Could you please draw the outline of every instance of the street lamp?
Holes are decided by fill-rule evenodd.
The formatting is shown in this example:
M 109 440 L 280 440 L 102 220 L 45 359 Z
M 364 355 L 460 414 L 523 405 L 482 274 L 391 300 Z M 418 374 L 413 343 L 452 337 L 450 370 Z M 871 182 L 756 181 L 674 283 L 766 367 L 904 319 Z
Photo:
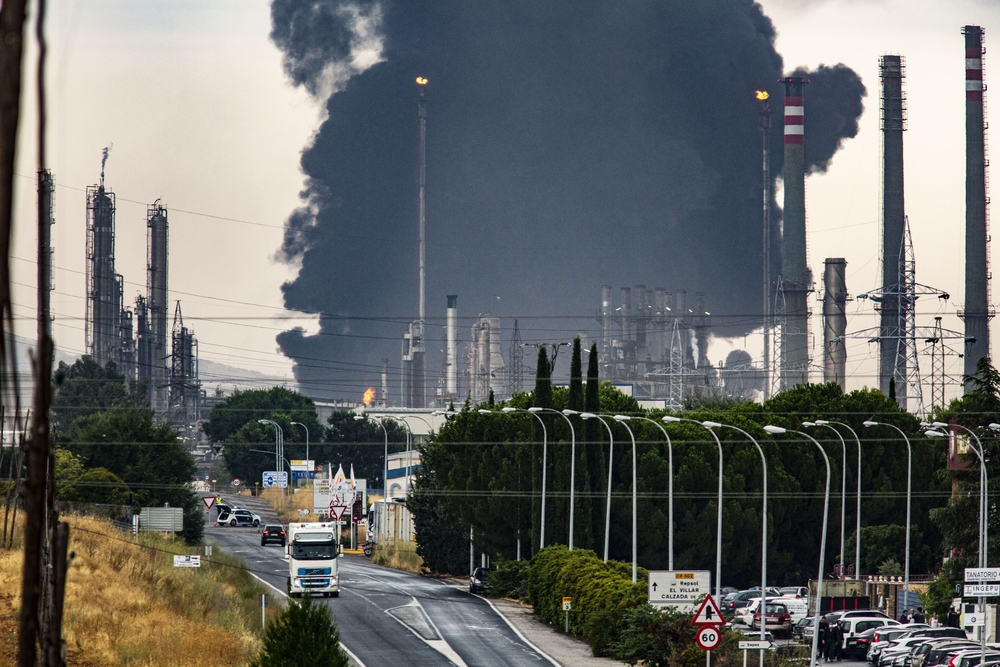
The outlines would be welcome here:
M 618 414 L 613 416 L 614 420 L 622 424 L 629 433 L 632 443 L 632 556 L 632 583 L 636 583 L 637 579 L 637 450 L 635 437 L 633 431 L 626 422 L 631 418 L 627 416 Z
M 761 612 L 763 620 L 766 611 L 767 571 L 767 544 L 768 536 L 767 513 L 767 494 L 768 486 L 766 457 L 760 445 L 749 433 L 742 429 L 731 425 L 708 421 L 703 421 L 702 426 L 710 430 L 717 428 L 728 428 L 739 432 L 749 439 L 755 446 L 761 458 L 763 474 L 762 530 L 761 592 L 763 596 L 761 600 Z M 760 641 L 766 641 L 766 622 L 762 620 L 760 631 Z M 759 655 L 762 667 L 763 665 L 764 654 L 762 650 Z
M 539 550 L 544 549 L 545 543 L 546 498 L 547 468 L 547 430 L 543 419 L 535 412 L 530 409 L 521 409 L 510 407 L 502 407 L 501 412 L 505 414 L 512 414 L 518 412 L 526 413 L 535 417 L 541 425 L 543 432 L 543 451 L 542 474 L 541 499 L 540 538 Z
M 820 619 L 822 615 L 822 605 L 825 556 L 828 522 L 831 469 L 829 459 L 825 451 L 818 441 L 806 433 L 767 424 L 763 429 L 768 433 L 774 435 L 778 434 L 793 433 L 800 435 L 808 439 L 818 448 L 824 459 L 826 467 L 826 478 L 824 502 L 824 508 L 821 537 L 821 546 L 819 560 L 819 568 L 817 580 L 816 613 L 813 627 L 815 628 L 813 635 L 809 664 L 815 666 L 818 646 Z
M 381 418 L 373 418 L 373 420 L 380 426 L 384 433 L 384 460 L 383 477 L 384 495 L 387 501 L 389 499 L 389 495 L 387 475 L 387 471 L 388 463 L 387 459 L 388 453 L 388 433 Z M 355 415 L 354 420 L 359 421 L 366 420 L 366 417 L 362 415 Z
M 404 463 L 404 497 L 408 497 L 409 485 L 410 451 L 412 439 L 412 430 L 408 423 L 405 422 L 403 418 L 392 415 L 381 415 L 380 418 L 388 418 L 398 422 L 403 425 L 407 433 L 406 450 L 406 459 Z M 386 490 L 388 489 L 388 485 L 386 481 Z
M 722 536 L 723 506 L 723 451 L 721 442 L 714 430 L 706 427 L 718 446 L 719 458 L 717 511 L 717 541 L 716 564 L 716 598 L 721 602 L 722 598 L 721 593 Z M 702 423 L 696 420 L 669 416 L 662 417 L 662 422 L 669 423 L 687 422 L 697 424 L 704 427 Z
M 842 575 L 846 574 L 846 570 L 844 566 L 845 556 L 845 537 L 846 505 L 846 488 L 847 466 L 847 455 L 846 442 L 838 430 L 830 428 L 836 433 L 842 444 L 843 457 L 842 476 L 841 511 L 840 550 L 840 554 L 839 558 L 842 571 Z M 802 422 L 803 427 L 813 427 L 819 425 L 814 422 Z
M 642 420 L 653 424 L 663 433 L 668 449 L 668 570 L 674 571 L 674 508 L 673 485 L 673 463 L 672 444 L 666 430 L 661 423 L 647 417 L 633 416 L 632 419 Z
M 596 419 L 602 423 L 608 431 L 610 444 L 608 467 L 608 480 L 607 493 L 606 516 L 606 527 L 604 545 L 604 563 L 608 561 L 609 555 L 610 517 L 611 503 L 612 481 L 613 451 L 613 434 L 610 425 L 599 416 L 593 413 L 585 412 L 579 415 L 583 420 Z
M 283 431 L 279 424 L 271 420 L 265 419 L 259 419 L 257 423 L 264 424 L 269 424 L 275 427 L 275 435 L 276 439 L 275 444 L 275 466 L 278 472 L 284 471 L 282 463 L 283 457 Z M 283 496 L 283 491 L 279 485 L 279 494 Z
M 830 425 L 835 424 L 844 427 L 854 436 L 858 450 L 857 478 L 856 533 L 855 578 L 860 580 L 861 576 L 861 548 L 860 544 L 861 540 L 861 489 L 862 485 L 861 464 L 862 460 L 861 451 L 861 443 L 859 437 L 852 427 L 845 423 L 836 421 L 820 420 L 813 422 L 818 426 L 825 426 L 835 431 L 840 435 L 840 433 Z
M 862 423 L 867 428 L 878 426 L 887 426 L 896 430 L 903 438 L 907 446 L 908 455 L 907 474 L 906 524 L 905 551 L 904 580 L 904 589 L 905 595 L 904 604 L 908 604 L 909 584 L 910 548 L 911 498 L 912 466 L 912 449 L 910 441 L 904 432 L 893 424 L 876 422 L 870 420 Z
M 967 432 L 975 439 L 978 449 L 973 448 L 981 463 L 980 472 L 980 507 L 980 544 L 979 567 L 988 568 L 988 478 L 985 466 L 985 453 L 982 443 L 974 431 L 964 426 L 957 424 L 951 424 L 955 428 L 959 428 Z M 942 422 L 932 422 L 931 427 L 948 429 L 950 425 Z M 1000 424 L 990 424 L 989 429 L 994 430 L 1000 430 Z M 947 430 L 942 434 L 947 436 Z M 921 426 L 927 423 L 922 422 Z
M 574 520 L 575 498 L 575 430 L 569 416 L 572 415 L 579 415 L 578 411 L 567 409 L 560 411 L 549 408 L 539 407 L 531 407 L 526 410 L 534 415 L 540 412 L 550 412 L 562 416 L 566 421 L 569 426 L 571 433 L 571 463 L 569 520 L 568 543 L 568 548 L 571 552 L 574 548 Z

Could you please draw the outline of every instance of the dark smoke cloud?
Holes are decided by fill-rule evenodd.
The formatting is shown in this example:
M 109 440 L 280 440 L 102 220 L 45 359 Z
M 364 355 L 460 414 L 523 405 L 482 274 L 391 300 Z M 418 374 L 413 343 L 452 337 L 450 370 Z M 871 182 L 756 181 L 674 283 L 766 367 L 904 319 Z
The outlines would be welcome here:
M 282 287 L 287 307 L 326 315 L 318 336 L 290 330 L 277 338 L 283 352 L 296 361 L 296 376 L 309 393 L 356 397 L 362 387 L 377 383 L 378 359 L 386 356 L 398 368 L 402 324 L 416 315 L 415 76 L 428 77 L 427 279 L 429 378 L 435 378 L 445 294 L 458 294 L 462 314 L 490 311 L 503 317 L 505 353 L 512 318 L 519 315 L 525 340 L 568 340 L 580 330 L 598 334 L 594 316 L 602 283 L 703 291 L 719 334 L 732 335 L 752 329 L 760 309 L 760 143 L 755 89 L 769 90 L 773 103 L 773 174 L 781 174 L 783 70 L 772 23 L 752 0 L 634 0 L 612 3 L 597 0 L 407 1 L 376 4 L 314 0 L 274 0 L 272 38 L 282 51 L 291 80 L 320 96 L 336 75 L 348 69 L 356 16 L 381 16 L 385 61 L 352 78 L 327 101 L 328 116 L 301 158 L 307 180 L 303 206 L 289 217 L 280 257 L 302 263 L 299 275 Z M 807 158 L 813 171 L 824 171 L 843 140 L 856 134 L 864 88 L 855 72 L 842 65 L 806 73 Z M 525 318 L 555 314 L 578 316 L 557 321 Z

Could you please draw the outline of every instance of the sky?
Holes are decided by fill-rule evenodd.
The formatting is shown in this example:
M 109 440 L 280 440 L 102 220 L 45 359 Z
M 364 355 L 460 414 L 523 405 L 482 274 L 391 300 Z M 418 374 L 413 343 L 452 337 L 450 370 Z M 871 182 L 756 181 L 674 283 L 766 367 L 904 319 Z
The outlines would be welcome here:
M 197 333 L 202 358 L 257 371 L 292 384 L 291 362 L 279 352 L 274 336 L 295 325 L 316 332 L 316 318 L 283 310 L 281 284 L 295 277 L 299 267 L 279 258 L 284 222 L 298 205 L 305 184 L 299 157 L 323 121 L 327 90 L 311 93 L 291 84 L 282 70 L 281 54 L 270 40 L 270 7 L 264 0 L 202 2 L 50 0 L 48 91 L 49 108 L 48 159 L 56 181 L 54 336 L 63 352 L 80 353 L 84 350 L 85 188 L 98 180 L 102 147 L 111 146 L 105 182 L 117 194 L 117 262 L 126 282 L 126 302 L 145 289 L 145 207 L 159 197 L 170 211 L 170 293 L 182 302 L 185 323 Z M 878 56 L 901 53 L 907 62 L 906 202 L 915 248 L 918 281 L 950 292 L 952 301 L 918 308 L 919 324 L 943 314 L 945 327 L 962 330 L 954 311 L 962 305 L 964 273 L 964 59 L 961 26 L 971 22 L 986 28 L 986 83 L 991 83 L 991 41 L 1000 34 L 1000 6 L 986 1 L 772 0 L 761 3 L 778 31 L 776 46 L 788 69 L 844 63 L 860 74 L 869 91 L 857 138 L 846 141 L 825 172 L 807 178 L 808 261 L 818 279 L 825 257 L 846 257 L 848 290 L 853 296 L 877 287 L 879 235 L 880 139 L 878 125 Z M 14 289 L 19 334 L 31 336 L 34 329 L 34 91 L 27 85 L 17 172 Z M 864 340 L 852 340 L 848 347 L 848 389 L 875 384 L 877 349 Z M 711 342 L 709 359 L 720 362 L 732 348 L 744 348 L 759 356 L 760 336 Z M 869 302 L 849 303 L 849 332 L 875 325 Z M 820 305 L 812 301 L 815 358 L 821 350 Z M 358 70 L 378 60 L 369 43 Z M 949 358 L 949 371 L 961 374 L 961 360 Z

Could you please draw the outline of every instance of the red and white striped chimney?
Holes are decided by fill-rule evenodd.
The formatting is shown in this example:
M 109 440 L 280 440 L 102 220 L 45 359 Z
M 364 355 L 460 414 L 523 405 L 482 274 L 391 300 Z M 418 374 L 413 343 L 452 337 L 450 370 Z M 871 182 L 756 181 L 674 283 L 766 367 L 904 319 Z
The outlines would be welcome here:
M 966 53 L 966 100 L 970 102 L 981 102 L 983 98 L 982 51 L 981 45 L 970 47 L 967 42 Z M 980 38 L 981 32 L 977 31 L 976 37 Z
M 801 93 L 801 84 L 797 85 L 799 95 L 786 95 L 784 103 L 784 144 L 804 144 L 804 102 Z

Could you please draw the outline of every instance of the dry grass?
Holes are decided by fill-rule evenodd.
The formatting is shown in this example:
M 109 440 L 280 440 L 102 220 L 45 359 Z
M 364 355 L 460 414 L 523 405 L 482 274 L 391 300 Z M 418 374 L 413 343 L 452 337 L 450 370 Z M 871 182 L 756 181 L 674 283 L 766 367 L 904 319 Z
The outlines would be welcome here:
M 260 648 L 260 620 L 257 595 L 262 591 L 235 559 L 216 555 L 199 569 L 173 568 L 172 553 L 199 553 L 198 548 L 190 548 L 156 534 L 143 534 L 135 542 L 105 523 L 90 518 L 70 517 L 71 550 L 76 553 L 67 580 L 64 631 L 69 666 L 144 665 L 212 666 L 245 665 Z M 22 551 L 0 552 L 0 664 L 13 664 L 17 643 L 10 638 L 17 623 L 22 562 Z M 268 611 L 278 612 L 277 604 Z
M 419 574 L 422 572 L 423 565 L 422 560 L 416 553 L 416 543 L 412 541 L 407 542 L 392 540 L 376 544 L 372 557 L 372 563 Z

